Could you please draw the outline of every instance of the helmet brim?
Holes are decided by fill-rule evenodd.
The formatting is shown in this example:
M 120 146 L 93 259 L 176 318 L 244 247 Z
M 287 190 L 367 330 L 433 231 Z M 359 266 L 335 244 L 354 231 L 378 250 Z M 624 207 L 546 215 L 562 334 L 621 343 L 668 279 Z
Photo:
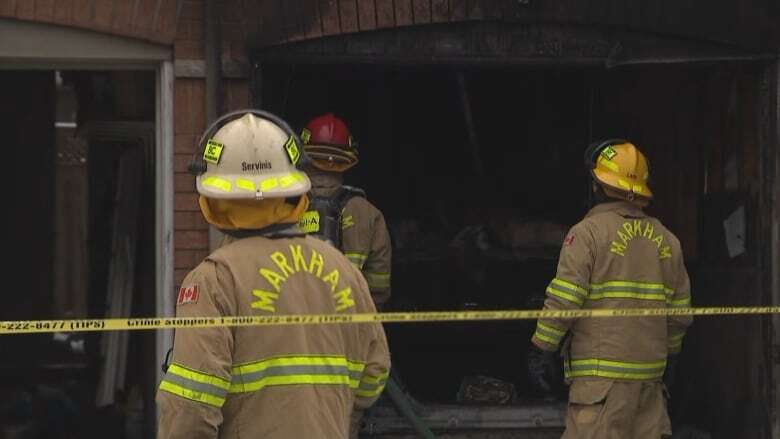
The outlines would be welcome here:
M 600 183 L 607 186 L 616 191 L 625 194 L 625 198 L 632 196 L 641 197 L 647 199 L 653 199 L 654 197 L 653 193 L 646 183 L 642 183 L 633 181 L 628 181 L 617 176 L 607 171 L 599 169 L 592 169 L 591 173 L 594 179 Z
M 208 198 L 225 199 L 256 199 L 285 198 L 299 196 L 308 192 L 311 187 L 311 182 L 304 172 L 297 170 L 288 172 L 260 174 L 255 175 L 239 174 L 221 174 L 206 172 L 196 178 L 196 185 L 198 193 Z

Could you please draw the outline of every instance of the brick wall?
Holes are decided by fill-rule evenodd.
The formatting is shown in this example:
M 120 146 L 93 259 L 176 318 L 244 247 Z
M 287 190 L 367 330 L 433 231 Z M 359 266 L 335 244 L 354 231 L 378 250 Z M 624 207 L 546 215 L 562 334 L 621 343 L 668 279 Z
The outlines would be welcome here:
M 197 74 L 178 76 L 175 82 L 175 155 L 174 159 L 175 187 L 174 225 L 175 229 L 175 280 L 177 287 L 189 271 L 209 253 L 208 226 L 200 213 L 194 179 L 187 171 L 188 164 L 196 147 L 196 143 L 206 126 L 205 89 L 205 79 Z M 182 6 L 174 42 L 174 55 L 177 62 L 195 64 L 204 60 L 203 26 L 203 0 L 184 0 Z M 239 0 L 225 0 L 219 3 L 222 10 L 222 43 L 223 61 L 233 61 L 246 64 L 245 38 L 240 20 Z M 249 85 L 247 78 L 229 78 L 222 81 L 222 108 L 220 114 L 231 110 L 248 107 L 250 103 Z
M 178 0 L 0 0 L 0 17 L 54 24 L 91 30 L 104 33 L 141 39 L 158 43 L 171 44 L 176 33 L 176 17 Z

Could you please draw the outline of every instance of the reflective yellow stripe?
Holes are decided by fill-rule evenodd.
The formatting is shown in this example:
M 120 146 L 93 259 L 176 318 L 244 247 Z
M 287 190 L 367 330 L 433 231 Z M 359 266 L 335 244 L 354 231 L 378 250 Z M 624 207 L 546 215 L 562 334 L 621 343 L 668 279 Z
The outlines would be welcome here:
M 296 179 L 292 176 L 294 175 L 287 175 L 279 178 L 282 189 L 288 187 L 296 182 Z
M 654 379 L 662 377 L 666 366 L 666 361 L 650 362 L 646 363 L 624 362 L 609 360 L 592 358 L 590 359 L 579 359 L 573 360 L 567 363 L 565 369 L 566 376 L 570 378 L 575 377 L 586 377 L 591 376 L 616 379 L 637 380 L 645 380 Z
M 344 254 L 348 259 L 353 260 L 360 261 L 364 261 L 367 259 L 367 255 L 362 253 L 358 253 L 348 252 Z
M 261 182 L 260 186 L 260 190 L 264 192 L 273 190 L 274 189 L 279 186 L 279 182 L 277 178 L 270 178 Z
M 386 288 L 390 287 L 390 274 L 384 273 L 377 273 L 363 272 L 364 276 L 370 288 Z
M 231 188 L 231 183 L 227 180 L 212 176 L 205 179 L 202 183 L 203 185 L 215 188 L 221 190 L 225 192 L 230 192 Z
M 389 377 L 389 370 L 376 377 L 367 375 L 363 376 L 360 383 L 360 387 L 356 390 L 356 395 L 360 397 L 374 397 L 379 395 L 383 390 L 388 377 Z
M 350 368 L 355 367 L 361 363 L 350 362 L 344 356 L 291 356 L 287 357 L 277 357 L 239 365 L 232 367 L 232 374 L 245 374 L 264 370 L 270 367 L 283 366 L 344 366 Z
M 230 387 L 230 382 L 217 376 L 206 374 L 185 368 L 175 363 L 169 366 L 167 373 L 177 375 L 184 378 L 201 383 L 212 385 L 226 390 Z
M 248 383 L 237 384 L 231 385 L 230 393 L 240 393 L 252 391 L 257 391 L 270 386 L 305 384 L 342 385 L 350 386 L 350 380 L 349 376 L 343 375 L 314 375 L 305 374 L 301 375 L 286 375 L 266 377 L 259 380 Z
M 540 333 L 538 329 L 537 330 L 534 335 L 537 338 L 552 345 L 556 346 L 560 343 L 560 339 L 555 339 L 548 336 L 542 333 Z
M 536 330 L 534 336 L 541 340 L 546 342 L 552 345 L 557 346 L 565 334 L 565 331 L 555 327 L 545 324 L 538 320 Z
M 350 227 L 354 226 L 353 216 L 351 215 L 347 215 L 342 218 L 341 224 L 342 230 L 344 230 Z
M 237 187 L 248 191 L 252 191 L 252 192 L 256 191 L 256 187 L 253 181 L 241 178 L 240 178 L 236 180 L 236 185 Z
M 219 408 L 223 406 L 225 402 L 225 398 L 216 397 L 207 393 L 191 390 L 167 381 L 162 381 L 159 387 L 159 389 L 187 399 L 207 404 Z
M 317 356 L 300 356 L 276 357 L 239 365 L 233 367 L 233 381 L 230 386 L 229 393 L 240 393 L 260 390 L 265 387 L 272 386 L 309 384 L 326 385 L 346 385 L 351 388 L 358 388 L 365 364 L 361 362 L 349 360 L 343 356 L 315 355 Z
M 618 298 L 627 299 L 650 300 L 666 302 L 666 297 L 664 293 L 656 294 L 640 293 L 624 291 L 612 291 L 610 292 L 592 292 L 588 299 L 595 300 Z
M 580 286 L 565 280 L 559 278 L 555 278 L 551 281 L 551 285 L 555 285 L 567 289 L 573 290 L 574 292 L 583 296 L 588 296 L 588 291 Z
M 613 298 L 662 301 L 667 301 L 669 295 L 673 290 L 666 288 L 663 284 L 627 281 L 610 281 L 591 285 L 591 292 L 588 298 L 592 300 L 596 300 Z
M 348 260 L 358 269 L 362 269 L 363 266 L 368 257 L 366 254 L 350 252 L 345 253 L 345 255 Z
M 546 289 L 547 293 L 553 296 L 561 298 L 580 306 L 583 304 L 583 300 L 580 298 L 572 294 L 565 293 L 561 291 L 553 289 L 551 286 Z
M 688 296 L 683 298 L 675 299 L 670 301 L 669 304 L 672 307 L 690 307 L 691 302 L 691 298 L 692 297 Z

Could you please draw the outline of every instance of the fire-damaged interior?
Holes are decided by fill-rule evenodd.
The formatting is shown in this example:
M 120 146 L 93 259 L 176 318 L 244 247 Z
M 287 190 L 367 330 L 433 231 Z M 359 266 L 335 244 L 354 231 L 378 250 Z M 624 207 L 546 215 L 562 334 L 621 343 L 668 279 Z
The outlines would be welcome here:
M 16 279 L 0 307 L 0 320 L 73 319 L 154 315 L 155 266 L 154 247 L 155 213 L 154 155 L 155 77 L 151 71 L 84 71 L 20 70 L 0 72 L 3 99 L 0 106 L 8 148 L 8 180 L 15 188 L 10 190 L 9 231 L 22 241 L 18 248 L 7 246 L 11 263 L 7 272 Z M 153 391 L 155 386 L 154 333 L 74 333 L 65 331 L 0 338 L 3 360 L 0 366 L 0 438 L 152 437 L 154 429 Z
M 330 63 L 322 52 L 316 62 L 304 54 L 278 57 L 257 51 L 254 94 L 255 106 L 278 113 L 298 129 L 312 117 L 330 111 L 347 121 L 359 146 L 360 164 L 347 174 L 347 183 L 362 187 L 386 217 L 393 242 L 392 297 L 386 311 L 540 309 L 546 285 L 554 275 L 563 235 L 588 211 L 588 177 L 583 165 L 583 151 L 592 140 L 615 137 L 629 138 L 648 154 L 656 199 L 648 209 L 679 236 L 693 284 L 693 306 L 770 304 L 763 271 L 768 259 L 762 238 L 770 226 L 762 214 L 767 205 L 763 158 L 768 146 L 767 98 L 761 93 L 767 82 L 767 64 L 755 61 L 652 63 L 607 68 L 602 64 L 520 63 L 502 66 L 497 62 L 383 62 L 370 58 Z M 396 376 L 421 418 L 437 431 L 467 429 L 501 430 L 560 427 L 566 401 L 566 387 L 561 377 L 554 392 L 546 393 L 532 386 L 527 377 L 526 355 L 535 321 L 386 324 Z M 699 431 L 715 437 L 762 437 L 768 428 L 768 320 L 762 316 L 697 318 L 686 339 L 670 401 L 670 414 L 677 431 Z M 363 425 L 365 434 L 398 434 L 413 429 L 385 399 Z M 506 410 L 487 412 L 480 408 L 500 406 Z

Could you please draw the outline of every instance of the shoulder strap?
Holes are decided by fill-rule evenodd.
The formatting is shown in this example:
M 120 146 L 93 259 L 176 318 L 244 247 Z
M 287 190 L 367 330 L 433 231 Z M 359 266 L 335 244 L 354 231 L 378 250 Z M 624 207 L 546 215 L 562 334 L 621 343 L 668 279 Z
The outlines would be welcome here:
M 366 198 L 366 194 L 365 191 L 359 188 L 346 185 L 343 185 L 338 191 L 333 198 L 334 198 L 340 210 L 343 210 L 349 200 L 354 197 L 358 196 Z

